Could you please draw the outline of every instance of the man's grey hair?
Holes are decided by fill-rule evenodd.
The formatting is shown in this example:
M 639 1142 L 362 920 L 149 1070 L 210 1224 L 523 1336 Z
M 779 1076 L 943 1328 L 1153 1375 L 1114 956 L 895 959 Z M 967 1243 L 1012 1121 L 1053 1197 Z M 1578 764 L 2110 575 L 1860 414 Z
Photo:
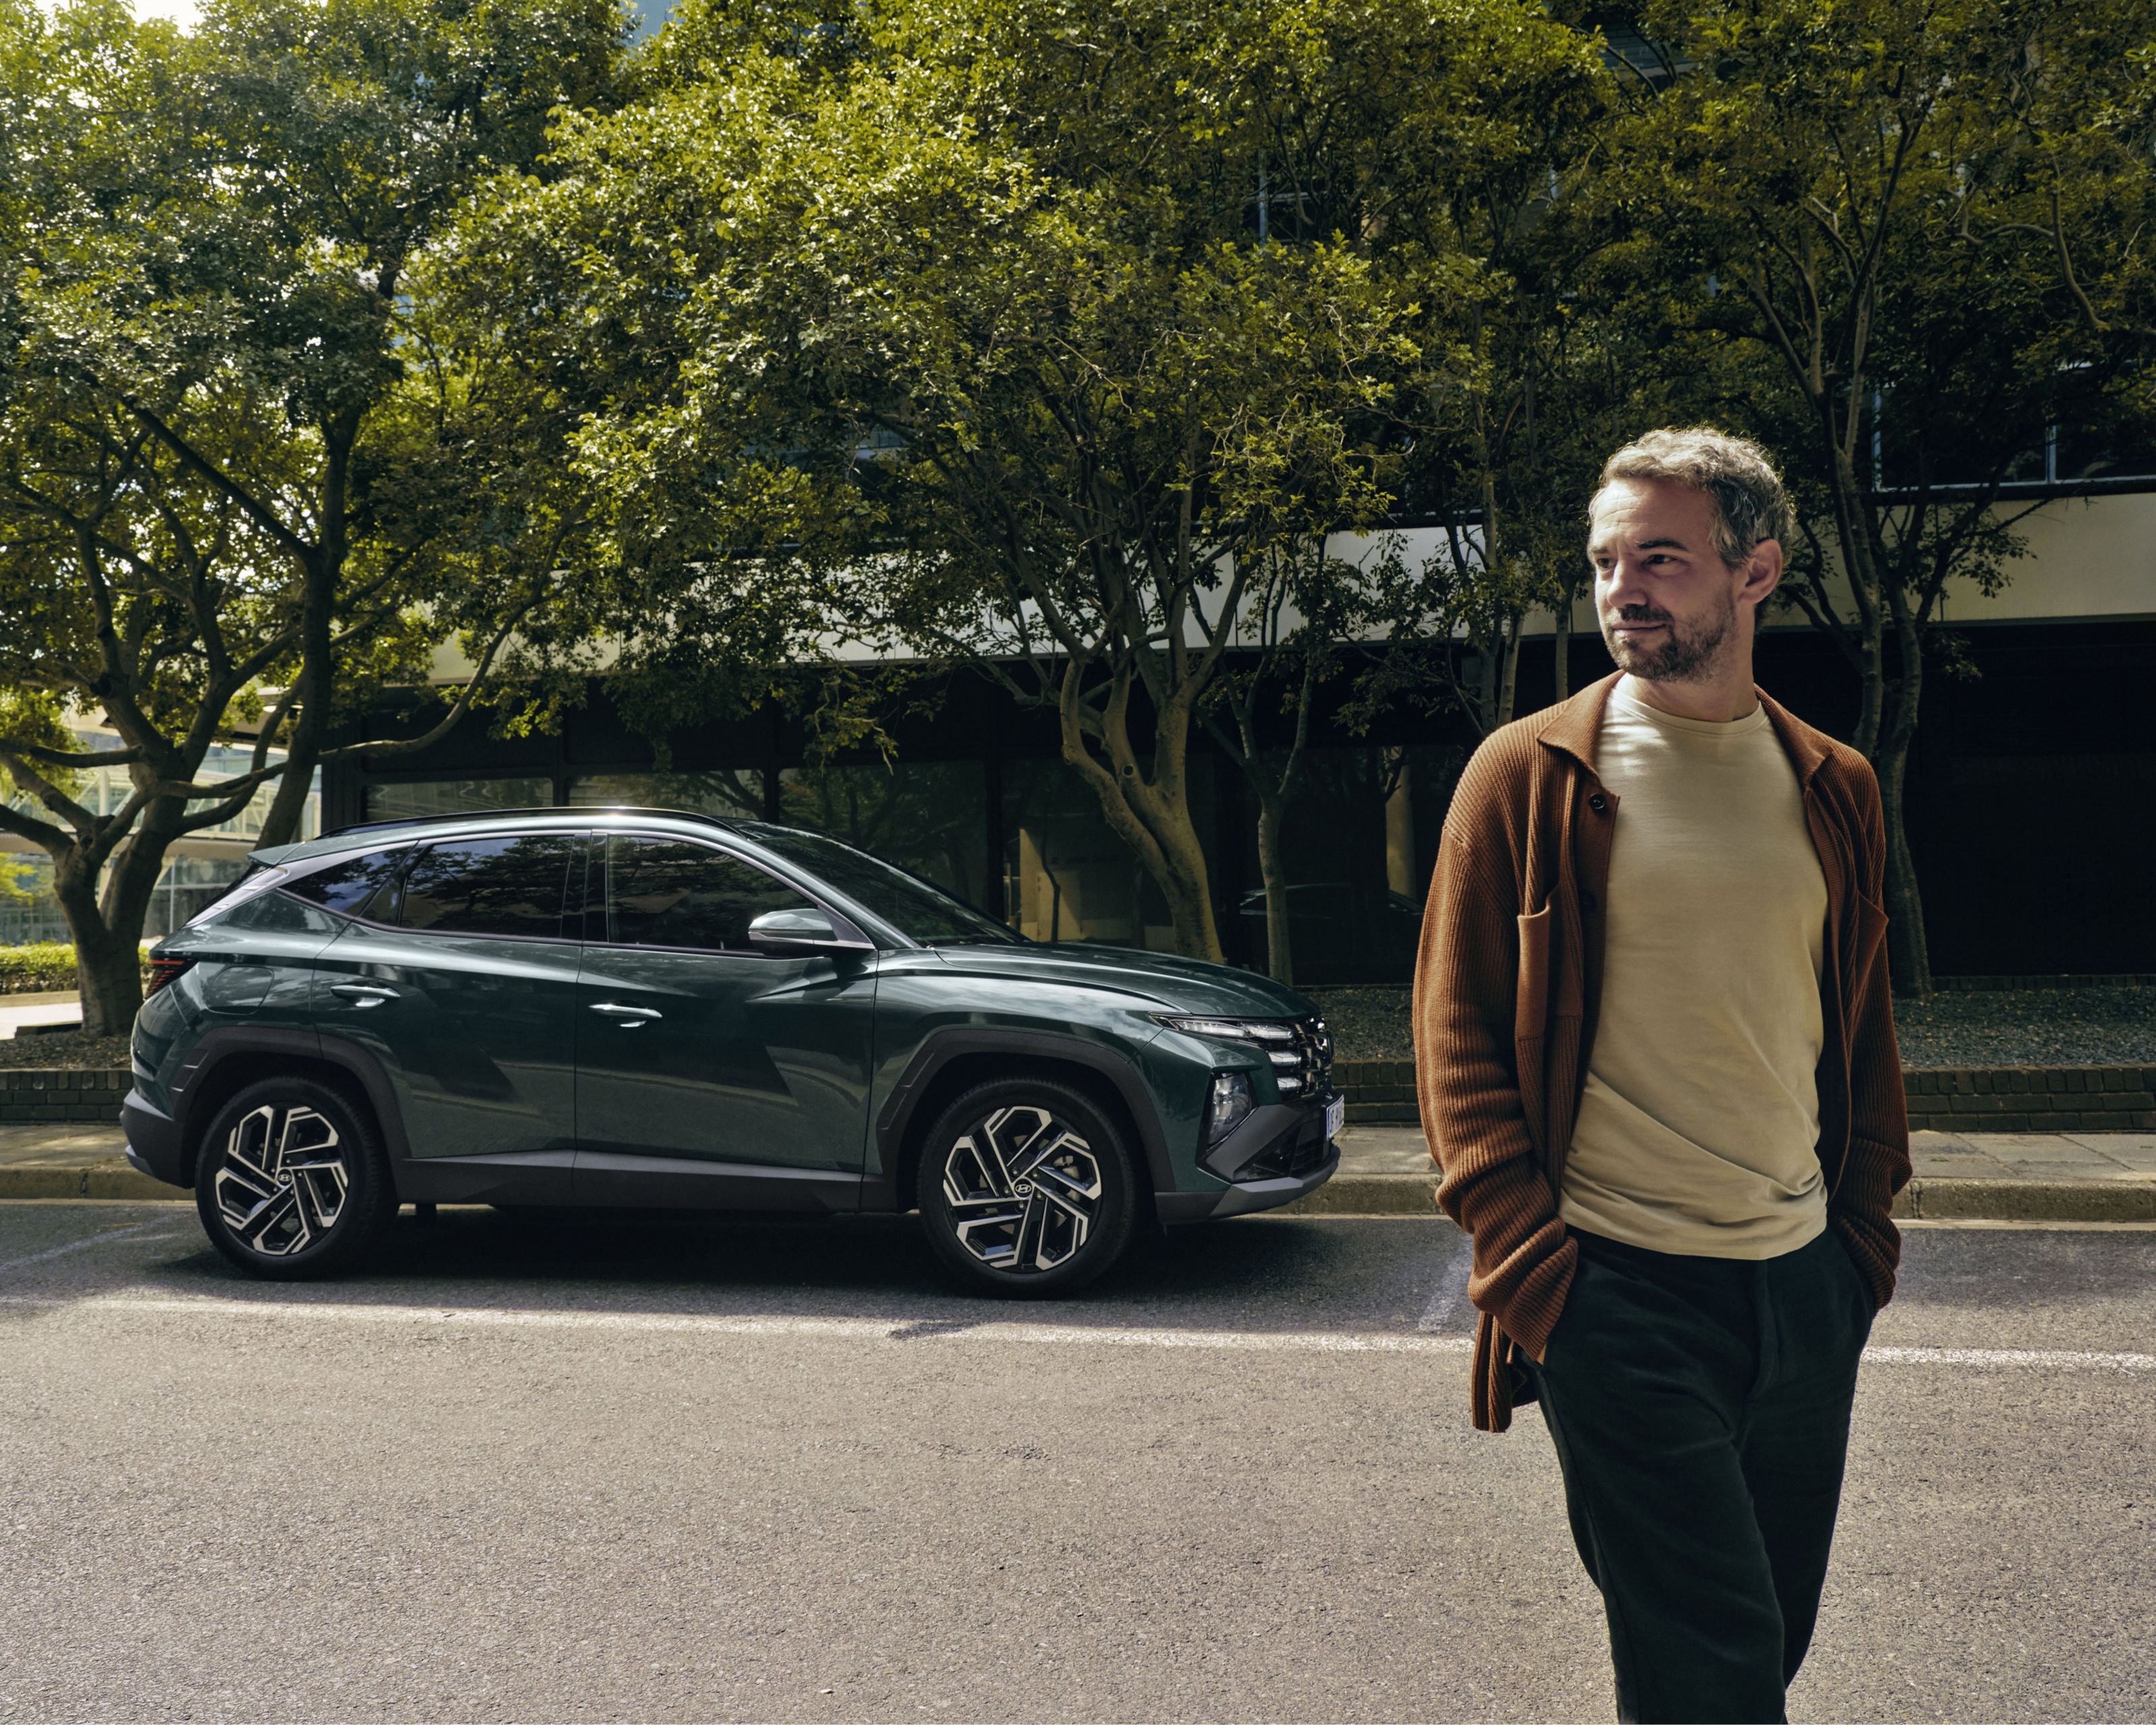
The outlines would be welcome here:
M 1707 427 L 1651 430 L 1611 455 L 1602 470 L 1597 492 L 1619 480 L 1668 480 L 1704 491 L 1713 506 L 1715 547 L 1727 566 L 1742 565 L 1756 545 L 1768 538 L 1787 542 L 1795 531 L 1794 514 L 1780 480 L 1764 449 L 1756 443 Z

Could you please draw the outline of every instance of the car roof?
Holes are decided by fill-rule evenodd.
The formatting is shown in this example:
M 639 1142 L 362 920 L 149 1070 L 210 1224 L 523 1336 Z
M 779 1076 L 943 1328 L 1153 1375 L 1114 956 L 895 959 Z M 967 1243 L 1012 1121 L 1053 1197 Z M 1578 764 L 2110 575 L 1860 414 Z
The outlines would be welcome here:
M 676 823 L 711 830 L 732 832 L 734 822 L 692 811 L 621 805 L 557 805 L 517 809 L 487 809 L 352 824 L 299 843 L 253 850 L 249 860 L 264 864 L 283 864 L 397 842 L 408 836 L 414 839 L 451 831 L 480 832 L 626 819 Z

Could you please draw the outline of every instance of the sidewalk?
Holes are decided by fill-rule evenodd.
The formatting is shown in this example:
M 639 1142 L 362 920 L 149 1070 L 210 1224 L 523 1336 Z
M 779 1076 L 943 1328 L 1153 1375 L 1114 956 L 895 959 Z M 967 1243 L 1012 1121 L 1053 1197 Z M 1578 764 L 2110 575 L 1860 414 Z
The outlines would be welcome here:
M 1896 1214 L 1912 1219 L 2156 1223 L 2156 1133 L 1965 1134 L 1921 1132 L 1912 1134 L 1915 1178 L 1897 1202 Z M 118 1127 L 94 1125 L 0 1126 L 0 1199 L 85 1199 L 186 1200 L 187 1194 L 140 1174 L 126 1163 Z M 1419 1128 L 1351 1127 L 1341 1133 L 1342 1168 L 1327 1185 L 1290 1209 L 1301 1214 L 1435 1215 L 1434 1178 Z
M 1912 1219 L 1965 1219 L 2156 1222 L 2156 1133 L 1953 1133 L 1920 1131 L 1912 1133 L 1912 1180 L 1897 1199 L 1894 1214 Z M 1350 1127 L 1341 1133 L 1342 1167 L 1331 1183 L 1292 1208 L 1306 1214 L 1426 1214 L 1434 1209 L 1434 1184 L 1427 1147 L 1419 1127 Z
M 55 1026 L 74 1028 L 82 1022 L 79 994 L 74 991 L 0 994 L 0 1039 L 13 1038 L 20 1030 L 33 1031 Z

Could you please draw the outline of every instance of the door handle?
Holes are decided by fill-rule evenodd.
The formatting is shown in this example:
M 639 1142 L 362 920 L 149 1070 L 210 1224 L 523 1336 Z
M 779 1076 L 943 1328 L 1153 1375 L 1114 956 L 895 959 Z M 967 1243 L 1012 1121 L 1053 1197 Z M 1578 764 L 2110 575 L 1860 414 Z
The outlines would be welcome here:
M 656 1009 L 625 1005 L 610 1002 L 594 1003 L 588 1009 L 594 1013 L 614 1020 L 625 1029 L 639 1028 L 643 1024 L 662 1019 L 663 1014 Z
M 378 985 L 362 983 L 341 983 L 331 985 L 331 993 L 362 1009 L 376 1007 L 400 998 L 395 989 Z

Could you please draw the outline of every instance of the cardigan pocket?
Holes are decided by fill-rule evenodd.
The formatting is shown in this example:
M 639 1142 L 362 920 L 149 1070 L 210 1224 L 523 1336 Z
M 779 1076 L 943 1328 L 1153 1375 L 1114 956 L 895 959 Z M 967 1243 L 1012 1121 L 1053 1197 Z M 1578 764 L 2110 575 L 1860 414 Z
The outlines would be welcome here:
M 1547 1034 L 1553 907 L 1547 904 L 1542 910 L 1517 916 L 1518 946 L 1514 1032 L 1516 1042 L 1530 1038 L 1541 1039 Z
M 1546 1153 L 1548 1142 L 1545 1100 L 1547 1019 L 1549 997 L 1552 907 L 1547 905 L 1540 911 L 1518 916 L 1518 966 L 1517 977 L 1513 1053 L 1516 1081 L 1527 1134 L 1537 1153 Z

